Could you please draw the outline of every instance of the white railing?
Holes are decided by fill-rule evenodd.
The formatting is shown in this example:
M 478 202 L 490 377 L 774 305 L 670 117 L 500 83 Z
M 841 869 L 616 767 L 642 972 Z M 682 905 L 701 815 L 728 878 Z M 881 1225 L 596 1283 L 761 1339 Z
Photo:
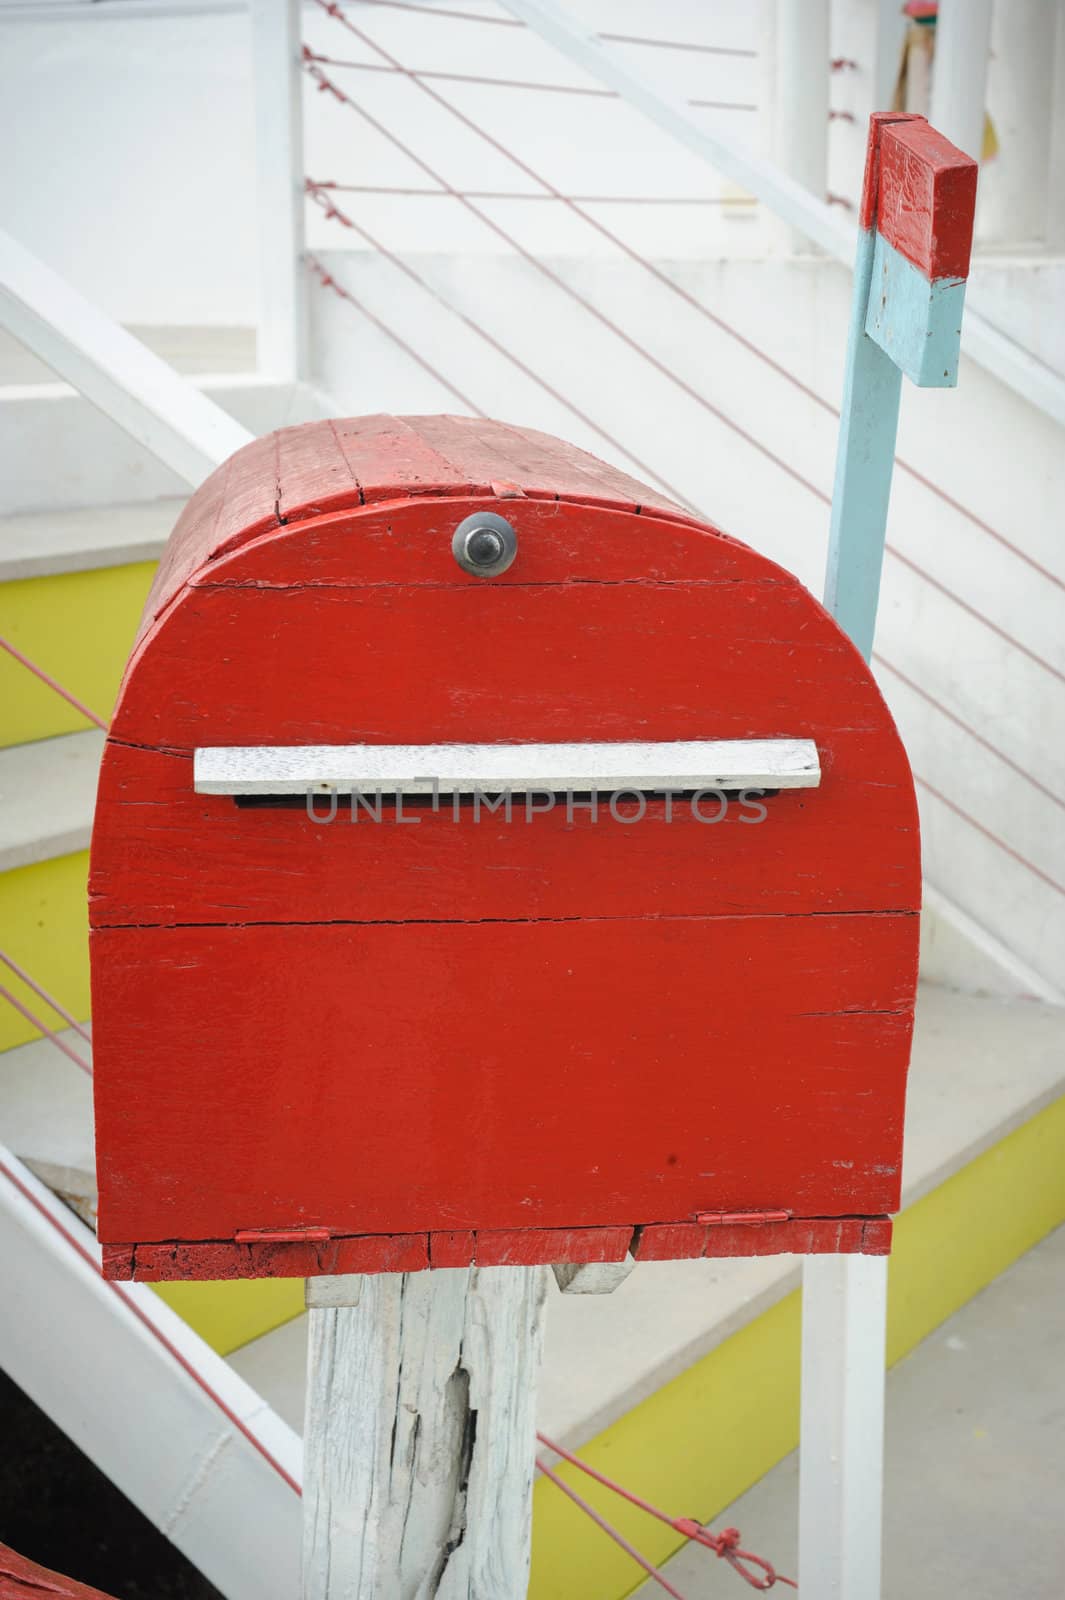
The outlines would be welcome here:
M 0 324 L 56 372 L 193 487 L 231 454 L 254 436 L 125 330 L 102 313 L 45 264 L 8 235 L 0 232 Z
M 767 159 L 695 124 L 687 112 L 664 96 L 654 83 L 637 73 L 553 0 L 499 0 L 503 7 L 528 25 L 582 69 L 612 89 L 680 143 L 713 166 L 715 170 L 752 193 L 778 217 L 831 256 L 850 267 L 855 253 L 855 229 L 821 200 Z M 963 328 L 962 345 L 964 352 L 1031 403 L 1065 426 L 1065 381 L 969 308 Z M 958 96 L 958 116 L 968 115 L 970 96 Z M 960 26 L 956 31 L 959 49 L 968 46 L 968 30 Z

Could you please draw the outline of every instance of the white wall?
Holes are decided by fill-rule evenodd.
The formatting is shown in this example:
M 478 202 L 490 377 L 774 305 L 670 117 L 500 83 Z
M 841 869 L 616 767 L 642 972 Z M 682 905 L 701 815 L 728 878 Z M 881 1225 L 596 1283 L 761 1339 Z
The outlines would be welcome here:
M 0 207 L 5 227 L 111 314 L 133 324 L 249 323 L 255 319 L 254 161 L 248 16 L 240 11 L 118 18 L 113 5 L 105 15 L 43 20 L 0 20 Z M 551 182 L 573 193 L 692 198 L 730 193 L 709 169 L 614 99 L 479 84 L 438 82 L 439 88 Z M 523 28 L 353 4 L 348 12 L 358 27 L 411 68 L 596 87 Z M 456 187 L 537 193 L 541 187 L 399 74 L 331 66 L 326 69 L 367 112 L 412 145 Z M 402 187 L 432 187 L 432 179 L 359 116 L 306 83 L 306 171 L 318 179 Z M 582 15 L 612 30 L 753 51 L 756 9 L 740 0 L 665 0 L 651 8 L 640 0 L 583 0 Z M 631 238 L 670 256 L 757 250 L 749 207 L 605 204 L 592 208 Z M 363 222 L 398 247 L 496 252 L 500 239 L 450 199 L 361 196 L 356 203 Z M 618 49 L 679 94 L 744 106 L 757 99 L 757 63 L 753 58 L 617 44 Z M 538 248 L 585 253 L 611 249 L 554 202 L 492 201 L 485 210 Z M 304 6 L 304 36 L 313 49 L 341 59 L 387 66 L 386 59 L 314 7 Z M 693 110 L 704 124 L 746 139 L 757 132 L 754 111 Z M 311 207 L 308 240 L 314 249 L 338 243 L 338 229 Z M 490 0 L 471 0 L 457 9 L 504 15 Z
M 246 16 L 192 15 L 173 19 L 0 22 L 0 207 L 4 227 L 111 314 L 127 322 L 172 324 L 253 321 L 256 290 L 251 185 L 252 133 Z

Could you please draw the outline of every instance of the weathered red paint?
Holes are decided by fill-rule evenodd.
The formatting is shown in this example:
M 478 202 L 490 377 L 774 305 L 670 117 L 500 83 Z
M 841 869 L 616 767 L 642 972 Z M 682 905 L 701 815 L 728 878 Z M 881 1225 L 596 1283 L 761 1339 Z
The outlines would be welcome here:
M 862 228 L 876 227 L 886 240 L 931 280 L 968 278 L 971 251 L 978 164 L 931 127 L 922 116 L 878 112 L 871 119 L 859 220 Z
M 863 229 L 871 228 L 876 224 L 880 168 L 880 143 L 883 130 L 887 125 L 921 121 L 925 120 L 914 113 L 875 112 L 870 117 L 865 163 L 859 209 L 859 226 Z
M 966 279 L 969 273 L 978 171 L 977 164 L 921 119 L 887 125 L 881 130 L 877 229 L 887 241 L 933 281 L 943 278 Z
M 0 1545 L 0 1600 L 41 1600 L 46 1595 L 58 1600 L 115 1600 L 96 1588 L 87 1586 L 31 1561 L 5 1545 Z
M 915 982 L 919 880 L 916 809 L 905 755 L 869 670 L 833 621 L 790 574 L 591 458 L 542 436 L 460 419 L 371 419 L 285 430 L 244 450 L 193 497 L 169 546 L 120 695 L 103 764 L 90 872 L 101 1231 L 109 1277 L 161 1278 L 299 1275 L 459 1265 L 791 1250 L 887 1249 L 881 1216 L 898 1206 L 903 1104 Z M 250 809 L 192 792 L 191 752 L 197 745 L 774 737 L 814 738 L 824 773 L 821 789 L 772 798 L 766 822 L 699 822 L 682 802 L 651 801 L 638 825 L 562 808 L 525 819 L 309 822 L 302 809 Z M 502 501 L 520 539 L 515 565 L 489 583 L 465 575 L 450 556 L 451 531 L 473 508 Z M 696 1224 L 701 1214 L 788 1212 L 785 1222 Z

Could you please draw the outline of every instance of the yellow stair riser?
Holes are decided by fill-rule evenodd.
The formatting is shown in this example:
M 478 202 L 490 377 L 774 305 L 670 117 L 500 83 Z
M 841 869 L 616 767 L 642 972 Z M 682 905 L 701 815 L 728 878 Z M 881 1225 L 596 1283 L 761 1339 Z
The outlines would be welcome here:
M 0 583 L 0 633 L 104 720 L 108 720 L 155 568 L 153 561 Z M 92 724 L 6 652 L 0 652 L 0 748 L 84 729 Z
M 0 919 L 5 949 L 79 1020 L 88 1020 L 90 1010 L 87 941 L 86 881 L 89 852 L 81 852 L 0 874 Z M 158 1293 L 215 1349 L 223 1355 L 302 1313 L 304 1301 L 302 1279 L 253 1282 L 171 1284 L 159 1287 Z M 40 1034 L 8 1004 L 0 1004 L 0 1051 L 35 1040 Z M 4 972 L 2 983 L 49 1026 L 61 1030 L 66 1024 L 10 972 Z
M 89 1019 L 90 1005 L 87 934 L 87 850 L 0 873 L 0 926 L 3 930 L 3 946 L 12 957 L 79 1020 Z M 7 1003 L 0 1005 L 0 1051 L 39 1038 L 38 1031 Z M 67 1024 L 9 972 L 5 973 L 4 984 L 52 1029 L 63 1029 Z
M 582 1448 L 581 1456 L 601 1471 L 672 1513 L 711 1521 L 798 1444 L 801 1298 L 796 1290 Z M 888 1361 L 892 1365 L 1048 1233 L 1065 1221 L 1065 1100 L 1061 1098 L 908 1209 L 898 1218 L 889 1278 Z M 535 1491 L 531 1600 L 621 1600 L 645 1580 L 634 1563 L 549 1481 L 540 1480 Z M 674 1531 L 614 1496 L 574 1469 L 563 1465 L 560 1475 L 657 1565 L 667 1560 L 683 1542 Z M 758 1542 L 757 1529 L 742 1529 L 752 1547 L 772 1561 L 774 1553 Z

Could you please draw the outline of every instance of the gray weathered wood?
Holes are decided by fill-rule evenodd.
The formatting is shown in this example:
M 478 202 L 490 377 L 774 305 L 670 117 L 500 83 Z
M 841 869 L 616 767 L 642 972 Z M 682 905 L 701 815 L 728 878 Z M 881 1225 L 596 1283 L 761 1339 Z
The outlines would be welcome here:
M 535 1404 L 548 1268 L 499 1267 L 363 1277 L 354 1304 L 311 1309 L 304 1470 L 304 1600 L 523 1600 L 527 1590 L 535 1443 Z M 344 1292 L 334 1279 L 329 1295 L 339 1299 Z
M 778 739 L 537 744 L 435 744 L 416 746 L 381 745 L 196 748 L 194 760 L 194 786 L 197 793 L 241 795 L 303 794 L 310 790 L 402 792 L 407 795 L 459 794 L 476 792 L 670 790 L 818 787 L 820 776 L 818 751 L 810 739 Z
M 552 1269 L 559 1291 L 564 1294 L 589 1295 L 604 1295 L 613 1293 L 629 1276 L 636 1264 L 631 1254 L 627 1254 L 621 1262 L 610 1262 L 560 1263 L 553 1265 Z

